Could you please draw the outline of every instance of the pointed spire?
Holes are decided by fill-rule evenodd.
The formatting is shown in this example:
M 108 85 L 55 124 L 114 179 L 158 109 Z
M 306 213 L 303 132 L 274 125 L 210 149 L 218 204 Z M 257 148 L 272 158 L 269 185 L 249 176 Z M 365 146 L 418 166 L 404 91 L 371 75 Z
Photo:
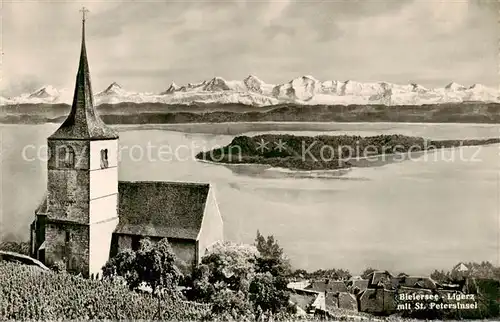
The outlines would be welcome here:
M 80 58 L 71 110 L 68 116 L 61 126 L 49 139 L 114 139 L 118 138 L 117 133 L 103 122 L 97 114 L 94 107 L 94 102 L 90 79 L 90 75 L 87 57 L 85 41 L 85 25 L 87 9 L 84 7 L 80 10 L 82 13 L 82 34 Z

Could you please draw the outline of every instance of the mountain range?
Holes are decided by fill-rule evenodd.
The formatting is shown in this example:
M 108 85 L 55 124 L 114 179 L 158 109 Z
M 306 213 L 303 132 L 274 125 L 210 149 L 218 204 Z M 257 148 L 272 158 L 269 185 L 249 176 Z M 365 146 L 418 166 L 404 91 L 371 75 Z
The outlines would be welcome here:
M 453 82 L 441 88 L 427 88 L 418 84 L 401 85 L 385 82 L 364 82 L 331 80 L 327 81 L 320 81 L 309 75 L 302 76 L 281 84 L 267 84 L 253 74 L 240 81 L 230 81 L 217 77 L 198 83 L 190 83 L 180 86 L 174 83 L 170 84 L 165 90 L 159 93 L 141 93 L 128 91 L 121 87 L 118 83 L 114 82 L 101 92 L 97 93 L 94 98 L 96 104 L 115 104 L 124 102 L 141 103 L 185 104 L 200 103 L 219 103 L 223 104 L 236 103 L 254 106 L 266 106 L 284 103 L 291 103 L 307 105 L 349 105 L 353 104 L 362 105 L 380 104 L 389 106 L 471 102 L 483 102 L 487 103 L 500 102 L 500 91 L 480 84 L 465 86 Z M 32 92 L 13 97 L 0 97 L 0 105 L 51 103 L 64 103 L 71 104 L 73 92 L 66 89 L 57 89 L 49 85 Z

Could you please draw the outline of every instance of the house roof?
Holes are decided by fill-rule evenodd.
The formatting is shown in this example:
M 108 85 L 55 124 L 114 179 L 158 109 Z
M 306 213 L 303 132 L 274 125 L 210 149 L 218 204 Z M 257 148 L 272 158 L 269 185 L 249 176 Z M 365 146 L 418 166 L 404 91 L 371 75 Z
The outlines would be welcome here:
M 119 195 L 119 223 L 114 233 L 148 236 L 153 237 L 166 237 L 196 240 L 201 228 L 206 202 L 210 188 L 209 184 L 152 181 L 133 182 L 120 181 L 118 185 Z
M 459 263 L 451 270 L 461 272 L 465 272 L 469 271 L 469 268 L 462 262 Z
M 353 280 L 352 289 L 357 288 L 361 290 L 365 290 L 369 285 L 369 280 L 355 280 L 354 282 Z
M 369 276 L 368 280 L 369 280 L 371 285 L 374 285 L 380 283 L 391 283 L 391 281 L 393 277 L 393 275 L 387 271 L 373 271 Z
M 300 308 L 305 311 L 307 311 L 308 307 L 313 303 L 317 296 L 317 294 L 299 294 L 292 292 L 290 294 L 290 301 L 295 304 Z
M 403 277 L 393 278 L 393 282 L 394 286 L 403 286 L 415 288 L 436 289 L 437 285 L 435 281 L 431 278 L 426 276 L 407 276 Z
M 347 292 L 347 288 L 345 283 L 343 281 L 339 281 L 331 280 L 325 279 L 327 280 L 321 280 L 312 282 L 312 284 L 307 288 L 320 292 Z
M 94 100 L 91 85 L 90 76 L 85 43 L 85 20 L 83 20 L 82 29 L 81 51 L 80 56 L 79 66 L 77 74 L 72 105 L 69 115 L 59 128 L 48 138 L 50 139 L 94 140 L 109 139 L 117 139 L 118 135 L 114 130 L 106 125 L 100 118 L 96 112 L 94 106 Z

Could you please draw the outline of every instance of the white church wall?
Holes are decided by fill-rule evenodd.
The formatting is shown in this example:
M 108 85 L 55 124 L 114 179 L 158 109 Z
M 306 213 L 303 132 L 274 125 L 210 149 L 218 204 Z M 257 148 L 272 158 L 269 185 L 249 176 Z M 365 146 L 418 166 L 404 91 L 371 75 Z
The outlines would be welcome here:
M 96 276 L 98 273 L 101 278 L 102 276 L 102 268 L 106 263 L 108 261 L 111 247 L 112 235 L 118 223 L 118 218 L 107 221 L 90 225 L 89 266 L 89 270 L 90 274 Z
M 108 167 L 118 167 L 118 140 L 98 140 L 96 141 L 90 141 L 90 160 L 89 162 L 90 166 L 90 170 L 101 169 L 101 150 L 108 149 Z
M 222 242 L 224 238 L 223 233 L 223 220 L 218 207 L 217 201 L 215 195 L 215 188 L 211 185 L 205 206 L 204 215 L 200 232 L 198 236 L 198 262 L 205 254 L 206 249 L 212 245 L 217 242 Z
M 95 223 L 101 222 L 113 218 L 118 217 L 117 205 L 118 199 L 118 194 L 113 194 L 100 198 L 94 199 L 90 201 L 89 212 L 89 220 L 90 224 Z
M 90 200 L 113 194 L 118 193 L 118 167 L 109 168 L 100 170 L 95 170 L 90 172 Z

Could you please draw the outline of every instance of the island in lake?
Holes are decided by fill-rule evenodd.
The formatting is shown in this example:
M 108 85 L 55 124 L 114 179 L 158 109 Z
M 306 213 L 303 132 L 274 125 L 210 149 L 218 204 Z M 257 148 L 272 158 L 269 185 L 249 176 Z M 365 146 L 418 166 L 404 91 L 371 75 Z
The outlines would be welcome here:
M 266 134 L 255 136 L 239 136 L 234 138 L 231 143 L 223 147 L 198 153 L 195 157 L 200 160 L 228 164 L 258 164 L 295 170 L 309 171 L 316 170 L 333 170 L 353 167 L 353 160 L 365 159 L 384 155 L 391 155 L 430 151 L 439 149 L 500 143 L 500 138 L 457 140 L 430 140 L 420 137 L 407 136 L 395 134 L 391 135 L 381 135 L 365 137 L 348 135 L 334 136 L 323 135 L 314 137 L 279 134 Z

